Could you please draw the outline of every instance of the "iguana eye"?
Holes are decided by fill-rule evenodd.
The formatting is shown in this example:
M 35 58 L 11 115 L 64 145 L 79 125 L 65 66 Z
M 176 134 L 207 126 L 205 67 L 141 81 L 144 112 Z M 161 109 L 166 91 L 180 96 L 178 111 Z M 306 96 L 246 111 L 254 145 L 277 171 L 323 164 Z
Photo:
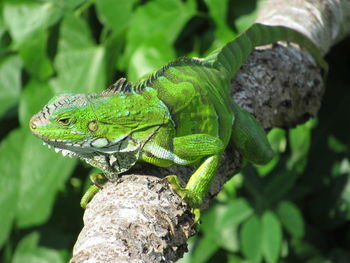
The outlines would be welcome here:
M 72 119 L 69 118 L 61 118 L 63 119 L 59 119 L 58 122 L 61 124 L 65 125 L 69 125 L 70 124 L 70 120 Z

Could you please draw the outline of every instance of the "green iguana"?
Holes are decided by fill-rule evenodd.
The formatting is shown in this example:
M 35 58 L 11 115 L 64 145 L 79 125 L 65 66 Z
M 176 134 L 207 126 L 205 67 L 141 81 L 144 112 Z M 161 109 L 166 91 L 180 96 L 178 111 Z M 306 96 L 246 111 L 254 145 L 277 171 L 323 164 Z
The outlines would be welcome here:
M 145 162 L 162 167 L 167 167 L 174 164 L 181 165 L 197 164 L 198 168 L 191 176 L 185 188 L 181 187 L 175 174 L 166 178 L 178 194 L 185 199 L 192 208 L 199 208 L 208 191 L 215 174 L 224 150 L 231 143 L 245 159 L 256 164 L 265 164 L 272 158 L 273 153 L 262 127 L 251 115 L 239 107 L 229 96 L 230 80 L 255 47 L 279 41 L 291 41 L 305 47 L 317 60 L 322 67 L 326 67 L 316 47 L 304 36 L 290 29 L 282 27 L 271 27 L 255 23 L 251 28 L 223 47 L 203 59 L 195 58 L 180 58 L 166 65 L 159 70 L 132 84 L 123 78 L 102 92 L 90 94 L 62 94 L 54 98 L 38 113 L 30 121 L 31 131 L 48 145 L 53 147 L 64 155 L 76 156 L 93 166 L 100 169 L 108 180 L 115 180 L 119 174 L 127 171 L 137 162 Z M 85 206 L 92 193 L 99 188 L 95 187 L 88 191 L 87 197 L 83 198 L 82 205 Z

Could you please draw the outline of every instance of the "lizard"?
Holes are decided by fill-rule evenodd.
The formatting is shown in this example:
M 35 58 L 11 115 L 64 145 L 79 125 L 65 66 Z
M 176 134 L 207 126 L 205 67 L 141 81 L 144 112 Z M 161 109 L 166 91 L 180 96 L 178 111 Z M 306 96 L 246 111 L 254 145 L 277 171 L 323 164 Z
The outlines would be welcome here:
M 265 164 L 271 160 L 274 155 L 262 126 L 251 114 L 239 107 L 229 95 L 230 81 L 255 47 L 281 41 L 288 41 L 296 43 L 305 48 L 313 55 L 322 68 L 326 70 L 327 66 L 317 48 L 307 37 L 293 30 L 280 26 L 269 26 L 255 23 L 249 29 L 221 48 L 217 49 L 204 58 L 179 58 L 133 83 L 121 78 L 104 91 L 98 93 L 84 94 L 65 93 L 53 97 L 43 109 L 32 117 L 29 125 L 33 134 L 42 139 L 44 143 L 65 155 L 74 156 L 101 170 L 102 174 L 91 176 L 94 183 L 81 200 L 81 204 L 84 208 L 91 197 L 106 180 L 116 180 L 120 174 L 126 172 L 137 163 L 145 162 L 162 167 L 173 165 L 196 165 L 197 169 L 191 176 L 185 187 L 180 184 L 176 174 L 165 177 L 174 190 L 194 209 L 198 210 L 208 192 L 225 149 L 231 145 L 242 155 L 244 159 L 255 164 Z

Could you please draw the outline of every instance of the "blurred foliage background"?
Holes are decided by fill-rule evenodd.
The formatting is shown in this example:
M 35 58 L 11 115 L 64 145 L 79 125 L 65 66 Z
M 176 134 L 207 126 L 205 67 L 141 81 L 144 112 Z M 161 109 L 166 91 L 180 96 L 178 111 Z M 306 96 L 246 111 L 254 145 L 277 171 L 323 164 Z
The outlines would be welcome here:
M 0 230 L 0 262 L 27 263 L 58 263 L 67 262 L 71 254 L 72 247 L 81 228 L 83 211 L 79 205 L 79 201 L 89 181 L 88 176 L 90 168 L 74 159 L 65 158 L 41 145 L 40 140 L 31 135 L 28 126 L 29 118 L 35 113 L 56 93 L 64 91 L 79 92 L 93 92 L 102 90 L 121 76 L 127 76 L 131 81 L 179 56 L 203 56 L 231 39 L 254 22 L 254 18 L 260 2 L 253 0 L 245 1 L 223 0 L 95 0 L 2 0 L 0 4 Z M 278 155 L 267 166 L 257 167 L 249 165 L 229 182 L 203 215 L 199 235 L 190 239 L 189 251 L 180 262 L 184 263 L 215 262 L 241 263 L 305 262 L 309 263 L 350 262 L 350 164 L 349 160 L 350 134 L 349 122 L 350 110 L 350 45 L 349 38 L 334 47 L 327 58 L 330 64 L 330 72 L 322 108 L 319 117 L 288 131 L 277 129 L 270 131 L 269 138 Z

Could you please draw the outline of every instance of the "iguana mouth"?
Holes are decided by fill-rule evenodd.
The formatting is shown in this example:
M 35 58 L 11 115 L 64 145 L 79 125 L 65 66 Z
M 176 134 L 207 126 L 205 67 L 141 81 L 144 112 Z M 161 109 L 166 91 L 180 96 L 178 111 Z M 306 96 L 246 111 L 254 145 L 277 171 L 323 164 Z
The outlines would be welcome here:
M 53 148 L 57 154 L 58 153 L 60 152 L 64 157 L 68 156 L 69 157 L 77 157 L 77 154 L 75 152 L 65 149 L 59 148 L 49 144 L 50 143 L 44 142 L 43 141 L 43 145 L 45 145 L 49 148 L 51 149 Z

